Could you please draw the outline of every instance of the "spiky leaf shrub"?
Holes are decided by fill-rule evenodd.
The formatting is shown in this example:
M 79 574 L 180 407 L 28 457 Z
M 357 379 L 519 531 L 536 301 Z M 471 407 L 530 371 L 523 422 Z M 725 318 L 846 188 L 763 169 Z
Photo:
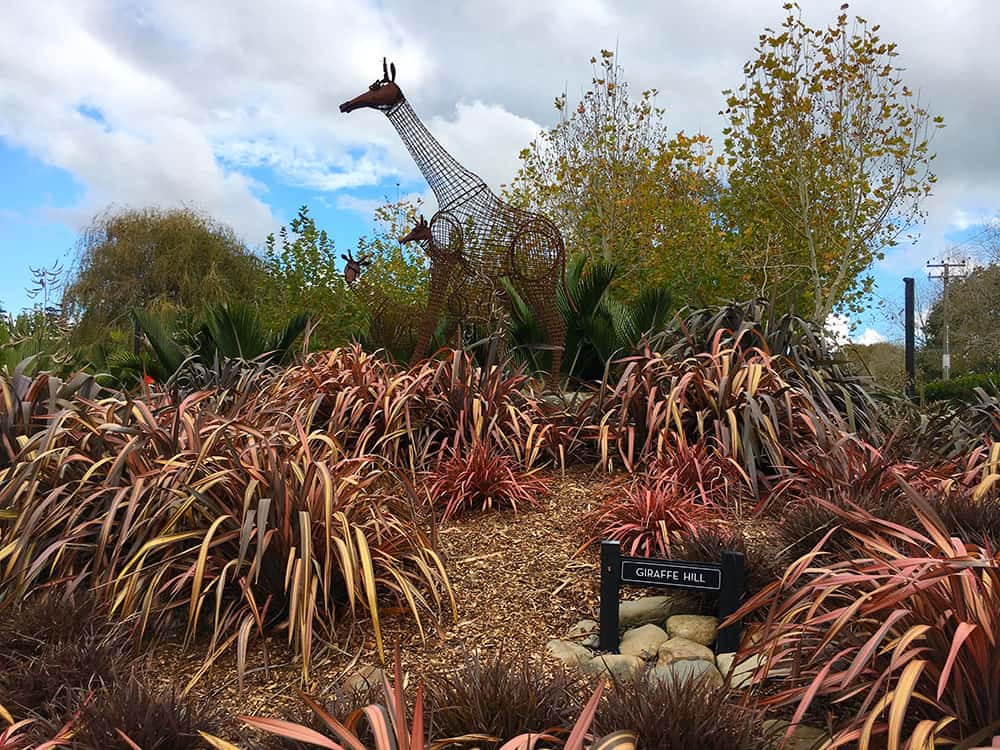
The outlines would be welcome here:
M 979 545 L 995 553 L 1000 552 L 1000 497 L 990 495 L 977 499 L 968 491 L 954 490 L 928 494 L 927 501 L 944 523 L 950 534 L 970 543 Z M 909 524 L 911 519 L 907 513 L 901 520 Z
M 434 741 L 428 736 L 425 716 L 424 685 L 419 683 L 413 702 L 413 710 L 409 712 L 403 689 L 399 657 L 397 651 L 394 681 L 383 678 L 383 703 L 370 705 L 354 713 L 342 722 L 334 717 L 309 696 L 302 696 L 338 742 L 311 728 L 283 720 L 259 717 L 241 717 L 247 724 L 287 739 L 336 750 L 345 747 L 351 750 L 366 750 L 357 733 L 359 723 L 364 720 L 368 725 L 375 742 L 370 746 L 377 750 L 420 750 L 441 746 L 441 741 L 447 740 L 447 744 L 463 744 L 477 742 L 496 743 L 496 738 L 479 732 Z M 600 682 L 577 716 L 573 727 L 559 728 L 568 735 L 561 745 L 566 750 L 635 750 L 635 737 L 631 732 L 617 731 L 596 739 L 591 739 L 590 731 L 604 688 L 604 683 Z M 528 732 L 511 738 L 502 746 L 507 750 L 532 750 L 541 743 L 557 743 L 560 738 L 548 733 Z
M 179 698 L 175 692 L 154 693 L 138 678 L 132 677 L 98 692 L 87 701 L 81 712 L 74 738 L 74 746 L 80 750 L 133 750 L 137 747 L 147 750 L 200 750 L 206 746 L 199 732 L 212 730 L 217 720 L 216 713 L 205 704 Z
M 821 393 L 813 394 L 785 376 L 789 363 L 763 349 L 745 346 L 741 340 L 731 344 L 720 334 L 714 339 L 709 350 L 681 360 L 670 359 L 647 347 L 640 353 L 619 361 L 620 375 L 613 381 L 608 381 L 581 409 L 590 421 L 592 434 L 600 446 L 602 464 L 608 467 L 619 461 L 630 469 L 657 456 L 670 443 L 694 444 L 706 440 L 712 441 L 722 455 L 739 463 L 748 477 L 754 494 L 760 496 L 768 483 L 781 474 L 784 464 L 783 449 L 811 445 L 819 431 L 847 430 L 847 425 L 834 405 Z
M 29 719 L 23 719 L 7 725 L 0 733 L 0 750 L 40 750 L 68 746 L 73 735 L 74 725 L 71 721 L 54 731 L 49 731 L 39 720 Z
M 1000 497 L 1000 440 L 987 439 L 971 449 L 960 463 L 954 478 L 955 482 L 972 492 L 972 500 L 995 499 Z M 951 483 L 944 483 L 944 488 L 949 490 Z
M 855 544 L 832 558 L 822 557 L 822 542 L 816 552 L 792 564 L 782 579 L 754 596 L 734 618 L 760 608 L 765 614 L 762 640 L 750 649 L 763 659 L 756 680 L 774 672 L 787 675 L 774 693 L 762 699 L 766 706 L 794 706 L 793 723 L 818 701 L 846 704 L 836 728 L 835 746 L 930 748 L 932 739 L 939 744 L 970 747 L 983 742 L 1000 728 L 1000 699 L 996 690 L 996 666 L 1000 661 L 1000 560 L 982 548 L 949 535 L 946 525 L 916 491 L 906 492 L 918 524 L 913 529 L 872 516 L 864 510 L 833 508 L 844 516 Z
M 491 450 L 485 443 L 476 442 L 463 453 L 453 448 L 448 456 L 426 475 L 427 491 L 430 502 L 442 511 L 441 516 L 443 522 L 456 515 L 476 510 L 483 511 L 507 508 L 515 510 L 536 505 L 541 497 L 549 493 L 546 482 L 532 471 L 523 471 L 512 456 Z
M 733 461 L 708 448 L 704 441 L 690 445 L 683 443 L 665 445 L 656 461 L 645 471 L 619 490 L 606 493 L 585 520 L 594 541 L 601 539 L 620 541 L 627 555 L 668 556 L 674 543 L 682 536 L 694 534 L 701 529 L 723 523 L 721 510 L 747 492 L 750 484 L 741 468 Z
M 650 339 L 650 347 L 670 360 L 681 360 L 711 351 L 720 346 L 762 350 L 777 358 L 777 367 L 788 381 L 811 394 L 816 401 L 833 406 L 843 417 L 849 429 L 867 438 L 876 438 L 879 433 L 880 401 L 885 395 L 866 378 L 857 375 L 847 361 L 832 350 L 830 337 L 809 320 L 792 314 L 778 314 L 766 300 L 758 299 L 687 311 L 676 317 L 671 325 Z
M 80 372 L 66 381 L 45 371 L 29 375 L 35 359 L 30 358 L 21 362 L 10 372 L 0 372 L 0 470 L 9 465 L 20 448 L 20 441 L 44 429 L 52 416 L 64 409 L 73 407 L 73 398 L 93 398 L 101 390 L 94 377 Z
M 819 541 L 825 538 L 824 552 L 835 552 L 852 549 L 855 540 L 850 534 L 852 516 L 841 513 L 840 509 L 861 508 L 874 517 L 907 521 L 905 494 L 900 484 L 901 480 L 922 491 L 937 495 L 956 467 L 950 463 L 927 465 L 897 460 L 900 451 L 896 444 L 898 437 L 892 436 L 878 448 L 854 434 L 826 432 L 818 434 L 814 445 L 799 451 L 785 450 L 788 473 L 774 489 L 768 507 L 778 515 L 780 533 L 788 559 L 795 559 L 810 552 Z
M 548 676 L 538 665 L 527 660 L 498 655 L 487 657 L 467 655 L 464 664 L 453 673 L 432 675 L 426 681 L 426 701 L 431 736 L 443 739 L 468 735 L 482 735 L 480 747 L 491 747 L 528 732 L 551 732 L 559 727 L 570 726 L 578 709 L 579 680 L 560 670 Z
M 24 447 L 18 461 L 0 480 L 0 532 L 5 540 L 0 585 L 2 601 L 16 601 L 36 589 L 62 581 L 94 588 L 112 601 L 118 617 L 134 617 L 139 635 L 184 619 L 190 637 L 202 626 L 211 632 L 210 653 L 236 642 L 242 670 L 249 636 L 281 626 L 307 671 L 316 637 L 332 641 L 340 612 L 370 614 L 380 649 L 379 598 L 388 597 L 403 604 L 419 622 L 421 611 L 435 610 L 450 594 L 443 566 L 414 518 L 415 494 L 404 478 L 375 457 L 347 455 L 327 434 L 307 432 L 300 423 L 285 431 L 264 433 L 249 425 L 220 418 L 198 404 L 210 394 L 199 394 L 152 411 L 144 402 L 103 401 L 82 412 L 65 412 Z
M 900 450 L 900 459 L 923 463 L 935 463 L 945 460 L 959 460 L 976 451 L 985 440 L 1000 443 L 1000 395 L 977 393 L 977 400 L 968 403 L 940 402 L 924 406 L 912 403 L 909 399 L 897 398 L 887 402 L 883 418 L 898 438 L 895 443 Z
M 315 355 L 299 367 L 289 368 L 240 413 L 251 416 L 255 424 L 265 424 L 286 430 L 296 420 L 330 436 L 348 451 L 375 453 L 395 464 L 421 470 L 436 463 L 443 449 L 464 449 L 479 441 L 515 457 L 526 468 L 546 457 L 560 457 L 572 441 L 571 430 L 564 430 L 548 415 L 539 397 L 534 394 L 522 369 L 510 369 L 500 362 L 481 367 L 466 353 L 452 350 L 444 358 L 427 360 L 409 370 L 354 346 Z
M 595 719 L 594 730 L 599 733 L 626 729 L 635 735 L 638 747 L 653 750 L 678 750 L 690 748 L 701 750 L 777 750 L 777 738 L 769 735 L 762 726 L 762 712 L 754 708 L 724 687 L 714 687 L 698 677 L 658 679 L 646 671 L 629 681 L 616 681 L 606 693 Z
M 39 718 L 48 724 L 66 721 L 82 702 L 88 692 L 114 683 L 127 672 L 134 659 L 128 648 L 127 628 L 109 619 L 107 610 L 91 594 L 52 591 L 40 593 L 23 602 L 17 602 L 3 610 L 0 617 L 0 705 L 14 716 Z

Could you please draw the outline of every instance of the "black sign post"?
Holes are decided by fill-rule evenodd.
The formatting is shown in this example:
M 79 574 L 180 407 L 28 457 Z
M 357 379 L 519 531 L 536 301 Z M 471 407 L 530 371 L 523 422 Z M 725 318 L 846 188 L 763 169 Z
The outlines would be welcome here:
M 601 545 L 601 577 L 599 646 L 602 651 L 617 652 L 619 645 L 619 599 L 621 586 L 670 587 L 718 593 L 718 616 L 721 622 L 739 608 L 744 582 L 744 559 L 742 554 L 735 552 L 723 552 L 721 563 L 679 561 L 654 558 L 625 557 L 621 555 L 620 543 L 616 541 L 603 541 Z M 735 623 L 719 630 L 716 640 L 716 653 L 734 652 L 738 649 L 741 628 L 740 623 Z

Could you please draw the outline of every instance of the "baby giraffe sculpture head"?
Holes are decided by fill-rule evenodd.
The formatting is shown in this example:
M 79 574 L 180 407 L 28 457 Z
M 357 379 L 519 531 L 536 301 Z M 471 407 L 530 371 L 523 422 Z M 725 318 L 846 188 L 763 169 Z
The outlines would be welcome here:
M 426 219 L 421 215 L 413 229 L 399 240 L 401 244 L 407 244 L 414 241 L 421 242 L 433 242 L 431 230 Z
M 339 108 L 342 113 L 349 113 L 357 109 L 366 107 L 384 111 L 389 110 L 404 99 L 403 93 L 395 81 L 396 70 L 394 63 L 387 66 L 386 59 L 383 57 L 383 77 L 372 84 L 367 91 L 341 104 Z
M 362 273 L 363 269 L 370 265 L 370 260 L 366 258 L 359 259 L 355 259 L 349 250 L 348 253 L 341 256 L 345 263 L 344 272 L 343 270 L 345 280 L 348 285 L 353 285 Z

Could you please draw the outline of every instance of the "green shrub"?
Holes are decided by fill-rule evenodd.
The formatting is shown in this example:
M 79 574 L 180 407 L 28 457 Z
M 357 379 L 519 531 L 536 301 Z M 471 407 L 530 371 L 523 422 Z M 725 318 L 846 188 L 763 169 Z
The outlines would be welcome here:
M 977 388 L 987 393 L 1000 391 L 1000 373 L 973 373 L 946 380 L 933 381 L 924 385 L 924 399 L 929 402 L 956 400 L 967 402 L 975 401 L 978 395 Z

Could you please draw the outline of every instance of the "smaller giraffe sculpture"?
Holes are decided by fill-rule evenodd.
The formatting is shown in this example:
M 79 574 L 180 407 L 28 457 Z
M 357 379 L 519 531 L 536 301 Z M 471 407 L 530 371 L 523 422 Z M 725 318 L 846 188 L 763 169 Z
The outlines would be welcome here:
M 488 279 L 495 284 L 503 275 L 508 278 L 534 312 L 544 331 L 546 348 L 553 350 L 549 384 L 555 386 L 559 379 L 566 325 L 556 305 L 556 284 L 565 274 L 565 250 L 559 230 L 547 217 L 519 209 L 499 199 L 479 177 L 464 167 L 441 146 L 419 119 L 395 82 L 396 68 L 383 60 L 383 76 L 372 84 L 367 91 L 340 105 L 341 112 L 348 113 L 363 108 L 372 108 L 383 112 L 394 126 L 435 194 L 439 209 L 426 225 L 417 228 L 426 239 L 431 265 L 430 301 L 422 323 L 418 345 L 413 354 L 414 361 L 423 357 L 453 275 L 460 272 L 466 282 L 473 278 Z
M 358 279 L 364 269 L 370 265 L 371 261 L 365 258 L 355 259 L 350 251 L 340 257 L 345 261 L 344 276 L 346 283 L 350 286 Z
M 416 360 L 426 351 L 437 322 L 443 310 L 447 310 L 458 330 L 473 322 L 489 322 L 494 319 L 493 311 L 498 307 L 497 299 L 502 293 L 493 280 L 484 278 L 478 274 L 465 259 L 459 247 L 441 247 L 435 240 L 432 228 L 422 214 L 411 231 L 400 239 L 400 244 L 419 243 L 425 254 L 431 262 L 431 277 L 428 305 L 423 317 L 412 359 Z

